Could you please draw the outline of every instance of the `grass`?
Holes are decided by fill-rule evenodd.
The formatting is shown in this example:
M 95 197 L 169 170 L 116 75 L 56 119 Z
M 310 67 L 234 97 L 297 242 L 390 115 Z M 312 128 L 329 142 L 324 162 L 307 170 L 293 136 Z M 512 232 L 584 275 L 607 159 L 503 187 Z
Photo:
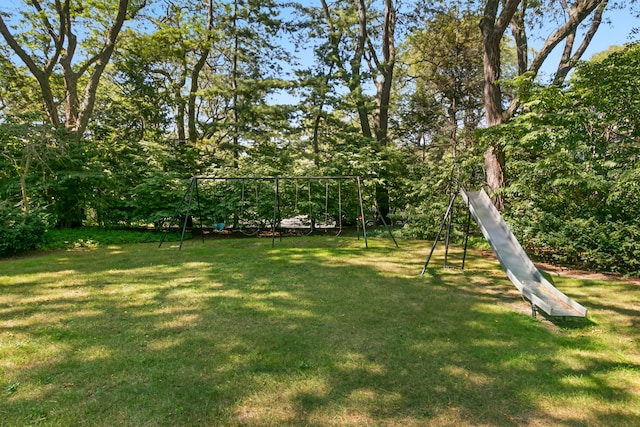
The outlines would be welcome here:
M 371 239 L 369 250 L 355 238 L 286 238 L 271 248 L 271 239 L 186 240 L 182 251 L 176 251 L 176 243 L 101 245 L 0 261 L 0 426 L 44 425 L 149 426 L 232 425 L 403 425 L 640 425 L 640 286 L 626 282 L 578 280 L 554 275 L 550 279 L 561 289 L 589 308 L 589 319 L 534 319 L 495 261 L 470 252 L 465 270 L 441 269 L 441 251 L 424 277 L 418 276 L 431 242 L 402 242 L 399 250 L 387 239 Z

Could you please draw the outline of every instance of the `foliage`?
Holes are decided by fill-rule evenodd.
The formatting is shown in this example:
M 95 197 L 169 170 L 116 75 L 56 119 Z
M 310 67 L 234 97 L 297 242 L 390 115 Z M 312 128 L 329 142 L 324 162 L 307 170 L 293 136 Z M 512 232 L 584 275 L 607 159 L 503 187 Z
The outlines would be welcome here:
M 3 195 L 3 199 L 20 206 L 25 213 L 35 210 L 41 210 L 47 214 L 47 222 L 53 226 L 80 226 L 85 217 L 85 210 L 97 178 L 102 173 L 97 165 L 94 148 L 40 121 L 42 117 L 40 113 L 34 112 L 20 115 L 6 114 L 0 125 L 0 135 L 3 145 L 0 155 L 0 191 Z
M 441 147 L 441 153 L 450 150 L 455 154 L 459 148 L 471 144 L 471 133 L 478 125 L 482 116 L 482 53 L 480 35 L 477 28 L 480 18 L 476 11 L 468 10 L 460 11 L 458 6 L 450 6 L 449 10 L 437 12 L 422 25 L 410 33 L 407 39 L 403 60 L 406 64 L 407 79 L 411 84 L 406 99 L 402 104 L 399 124 L 412 139 L 422 146 L 433 145 Z
M 633 45 L 620 52 L 613 53 L 601 61 L 579 65 L 568 88 L 538 88 L 523 80 L 520 88 L 526 108 L 520 116 L 497 131 L 486 133 L 485 137 L 500 140 L 506 145 L 510 163 L 508 171 L 509 187 L 506 194 L 509 198 L 509 213 L 526 243 L 542 254 L 551 252 L 557 261 L 637 275 L 640 270 L 638 263 L 640 223 L 640 199 L 637 179 L 640 174 L 640 148 L 637 144 L 640 126 L 636 87 L 640 84 L 636 71 L 640 63 L 640 46 Z
M 139 243 L 159 242 L 163 238 L 167 241 L 174 241 L 180 237 L 168 232 L 165 236 L 161 233 L 147 229 L 124 229 L 97 227 L 84 227 L 76 229 L 62 229 L 48 230 L 44 235 L 44 237 L 38 246 L 41 249 L 70 249 L 107 247 L 111 245 L 117 245 Z M 191 238 L 191 233 L 187 233 L 186 238 Z
M 479 143 L 458 152 L 456 157 L 449 155 L 442 156 L 439 147 L 428 150 L 426 162 L 420 163 L 415 163 L 406 168 L 403 177 L 405 190 L 403 204 L 399 206 L 397 217 L 402 219 L 406 223 L 399 234 L 412 238 L 429 239 L 434 239 L 441 224 L 451 198 L 458 192 L 461 185 L 468 189 L 476 189 L 483 184 L 482 170 L 478 167 L 485 145 Z M 461 198 L 456 198 L 456 212 L 464 212 L 468 209 L 462 205 Z M 461 231 L 463 227 L 456 227 L 457 232 Z
M 175 214 L 192 176 L 271 176 L 360 175 L 367 218 L 381 213 L 410 237 L 432 238 L 437 230 L 450 196 L 459 182 L 474 188 L 484 181 L 477 178 L 484 148 L 504 145 L 514 163 L 508 167 L 513 218 L 543 219 L 556 229 L 553 236 L 519 227 L 545 253 L 558 250 L 574 262 L 589 259 L 590 265 L 633 272 L 636 226 L 629 218 L 637 218 L 638 184 L 635 86 L 616 76 L 631 74 L 636 62 L 624 63 L 624 51 L 581 67 L 568 90 L 537 88 L 526 75 L 509 87 L 507 81 L 522 65 L 526 37 L 500 44 L 500 89 L 510 100 L 517 90 L 525 105 L 518 118 L 501 129 L 484 131 L 478 142 L 474 132 L 481 121 L 483 51 L 477 23 L 487 2 L 332 1 L 310 5 L 294 2 L 239 0 L 62 2 L 47 0 L 3 9 L 0 29 L 7 43 L 0 46 L 0 196 L 10 206 L 18 206 L 26 217 L 37 211 L 50 228 L 94 226 L 125 227 L 165 223 Z M 228 219 L 240 210 L 261 218 L 272 217 L 271 188 L 259 188 L 259 201 L 249 202 L 238 186 L 224 185 L 202 194 L 204 216 Z M 322 183 L 314 183 L 310 202 L 297 199 L 295 185 L 282 187 L 283 213 L 338 211 L 336 196 L 326 197 Z M 618 245 L 606 245 L 610 258 L 586 250 L 577 234 L 582 223 L 596 228 L 610 223 Z M 529 32 L 555 14 L 562 4 L 540 1 L 527 4 L 511 21 L 511 29 L 524 25 Z M 344 189 L 342 216 L 353 220 L 355 193 L 352 187 Z M 543 216 L 566 204 L 561 223 Z M 128 3 L 128 14 L 113 15 Z M 540 60 L 530 66 L 535 75 Z
M 39 247 L 44 240 L 46 226 L 41 215 L 36 213 L 25 214 L 18 209 L 9 208 L 4 202 L 0 206 L 0 256 L 7 256 L 24 253 Z
M 131 214 L 126 223 L 153 224 L 160 226 L 166 221 L 172 220 L 180 203 L 189 187 L 187 179 L 183 179 L 178 175 L 173 173 L 151 172 L 131 189 L 130 198 L 126 206 Z

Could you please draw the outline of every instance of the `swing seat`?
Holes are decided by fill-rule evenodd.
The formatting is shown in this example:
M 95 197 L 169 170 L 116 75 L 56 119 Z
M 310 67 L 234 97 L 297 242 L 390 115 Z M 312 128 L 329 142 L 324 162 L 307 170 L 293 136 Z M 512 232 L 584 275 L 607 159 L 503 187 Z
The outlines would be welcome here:
M 324 221 L 317 221 L 315 224 L 315 228 L 320 229 L 333 229 L 337 227 L 337 222 L 334 220 L 326 220 Z

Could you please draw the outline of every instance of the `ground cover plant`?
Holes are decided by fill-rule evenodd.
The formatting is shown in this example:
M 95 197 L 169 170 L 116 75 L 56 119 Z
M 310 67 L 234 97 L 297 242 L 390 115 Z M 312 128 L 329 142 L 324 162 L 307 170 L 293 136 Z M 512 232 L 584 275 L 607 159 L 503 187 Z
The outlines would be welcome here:
M 174 243 L 159 248 L 153 243 L 98 245 L 0 261 L 0 425 L 105 425 L 155 426 L 168 425 L 640 425 L 640 286 L 626 281 L 577 279 L 551 274 L 554 285 L 589 308 L 589 319 L 532 319 L 528 308 L 493 259 L 471 251 L 465 271 L 441 268 L 439 254 L 423 278 L 418 275 L 431 243 L 403 241 L 397 250 L 387 238 L 370 239 L 368 250 L 355 238 L 308 237 L 283 240 L 271 248 L 271 239 L 187 240 L 180 252 Z

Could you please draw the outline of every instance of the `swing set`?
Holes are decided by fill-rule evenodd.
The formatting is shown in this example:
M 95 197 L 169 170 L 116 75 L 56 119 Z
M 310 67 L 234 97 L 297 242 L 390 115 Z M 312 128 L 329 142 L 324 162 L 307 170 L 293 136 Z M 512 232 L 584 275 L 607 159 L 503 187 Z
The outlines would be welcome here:
M 167 233 L 174 223 L 173 218 L 182 218 L 181 212 L 185 212 L 182 223 L 179 249 L 181 250 L 187 228 L 199 228 L 204 242 L 205 228 L 214 232 L 230 233 L 236 231 L 248 236 L 271 235 L 273 248 L 277 234 L 281 239 L 283 235 L 306 235 L 316 232 L 338 236 L 342 231 L 346 220 L 355 219 L 359 240 L 361 228 L 365 244 L 368 249 L 366 226 L 363 204 L 361 180 L 359 176 L 251 177 L 215 177 L 197 176 L 191 178 L 190 184 L 174 216 L 166 226 L 159 247 L 164 241 Z M 344 188 L 344 183 L 350 181 L 355 183 L 355 188 Z M 345 196 L 350 199 L 351 203 L 344 203 Z M 353 196 L 357 196 L 357 205 L 353 200 Z

